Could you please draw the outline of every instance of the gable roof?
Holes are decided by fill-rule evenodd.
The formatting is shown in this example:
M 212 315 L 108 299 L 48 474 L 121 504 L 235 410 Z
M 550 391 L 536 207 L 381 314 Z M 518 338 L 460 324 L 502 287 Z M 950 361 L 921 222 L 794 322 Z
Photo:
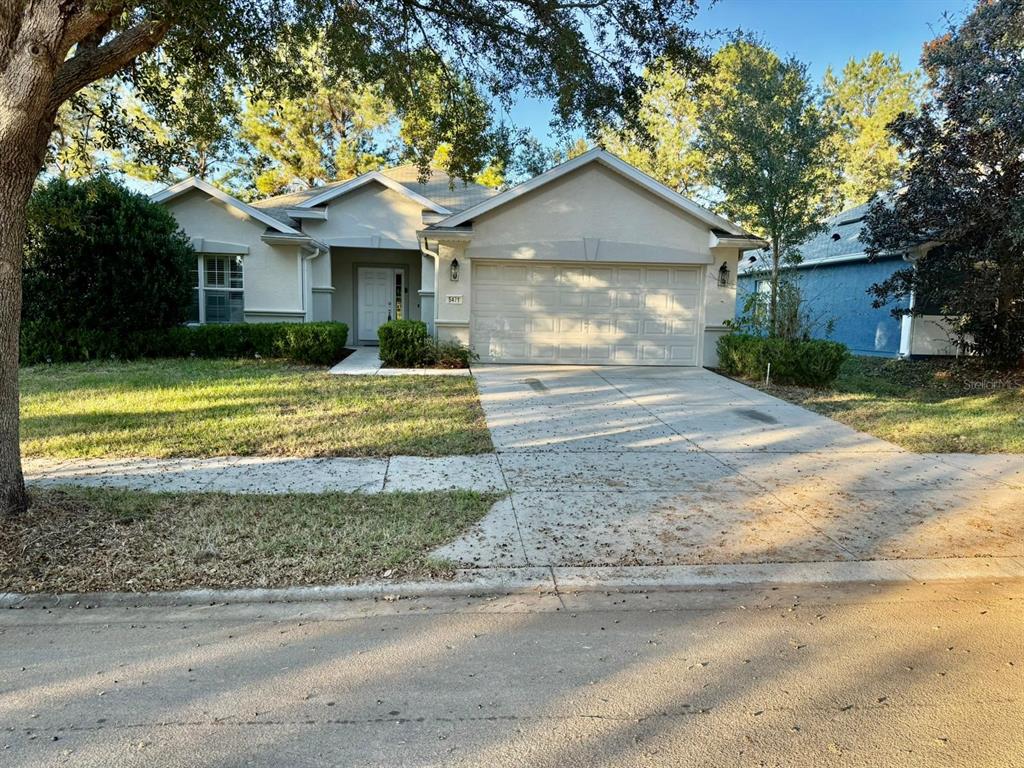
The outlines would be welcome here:
M 281 233 L 302 237 L 306 237 L 302 232 L 290 225 L 289 220 L 284 220 L 246 204 L 208 183 L 196 177 L 191 177 L 152 195 L 149 200 L 156 203 L 165 203 L 194 189 L 199 190 L 212 197 L 244 213 L 251 218 Z
M 371 182 L 376 182 L 422 205 L 426 209 L 442 215 L 447 215 L 464 209 L 498 193 L 497 191 L 478 184 L 455 179 L 441 169 L 431 169 L 426 182 L 419 182 L 419 165 L 407 164 L 379 171 L 372 171 L 344 181 L 333 182 L 317 187 L 285 193 L 254 202 L 254 206 L 281 220 L 291 220 L 287 213 L 289 209 L 318 207 L 358 189 Z
M 690 200 L 603 149 L 595 148 L 561 164 L 531 179 L 431 225 L 431 229 L 454 228 L 465 224 L 475 218 L 513 201 L 586 165 L 596 162 L 612 170 L 675 207 L 689 214 L 706 224 L 712 229 L 747 238 L 752 236 L 733 223 Z

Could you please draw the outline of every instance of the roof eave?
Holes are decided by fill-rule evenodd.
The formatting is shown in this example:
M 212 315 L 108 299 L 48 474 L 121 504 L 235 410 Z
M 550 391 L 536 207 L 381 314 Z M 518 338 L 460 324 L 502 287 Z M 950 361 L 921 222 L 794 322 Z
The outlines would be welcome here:
M 303 236 L 300 231 L 253 207 L 243 202 L 203 180 L 196 177 L 190 177 L 182 181 L 150 196 L 151 202 L 163 204 L 193 189 L 198 190 L 244 213 L 253 219 L 284 234 Z

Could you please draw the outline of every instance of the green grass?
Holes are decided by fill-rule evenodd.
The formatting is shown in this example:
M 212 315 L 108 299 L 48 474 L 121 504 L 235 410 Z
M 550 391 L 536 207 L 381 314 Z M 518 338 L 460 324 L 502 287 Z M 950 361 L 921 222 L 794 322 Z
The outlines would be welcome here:
M 266 361 L 158 360 L 141 362 L 91 363 L 29 367 L 21 369 L 22 453 L 29 457 L 72 458 L 113 457 L 206 457 L 227 455 L 358 456 L 420 455 L 437 456 L 490 452 L 492 445 L 474 383 L 471 378 L 422 376 L 380 377 L 332 376 L 321 370 Z
M 773 386 L 768 389 L 771 393 L 833 418 L 857 429 L 880 437 L 917 452 L 1024 453 L 1024 372 L 1000 372 L 986 369 L 976 361 L 903 360 L 863 357 L 854 357 L 845 363 L 833 388 L 824 390 Z
M 499 496 L 462 491 L 421 493 L 286 495 L 236 495 L 205 493 L 156 493 L 103 489 L 32 489 L 30 514 L 0 521 L 0 591 L 31 592 L 154 591 L 196 587 L 260 587 L 337 583 L 377 577 L 442 576 L 452 573 L 452 564 L 432 558 L 429 553 L 483 517 Z

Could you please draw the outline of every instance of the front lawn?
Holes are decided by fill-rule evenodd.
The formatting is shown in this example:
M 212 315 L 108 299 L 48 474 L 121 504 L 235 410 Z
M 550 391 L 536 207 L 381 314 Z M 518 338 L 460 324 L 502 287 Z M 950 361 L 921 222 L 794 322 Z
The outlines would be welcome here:
M 85 488 L 43 489 L 31 489 L 31 511 L 18 519 L 0 521 L 0 592 L 156 591 L 196 587 L 268 587 L 309 584 L 329 584 L 377 577 L 442 576 L 453 572 L 451 564 L 431 558 L 429 552 L 454 538 L 484 515 L 499 496 L 462 491 L 421 493 L 286 495 L 236 495 L 205 493 L 159 493 Z
M 290 366 L 279 362 L 177 359 L 114 363 L 92 363 L 28 367 L 21 370 L 22 453 L 28 457 L 73 458 L 124 457 L 206 457 L 230 455 L 345 456 L 382 457 L 396 455 L 441 456 L 490 452 L 492 445 L 473 379 L 458 377 L 367 377 L 333 376 L 319 369 Z
M 765 391 L 917 452 L 1024 453 L 1024 372 L 1006 373 L 985 369 L 976 361 L 904 360 L 864 357 L 853 357 L 845 363 L 833 388 L 825 390 L 772 386 Z

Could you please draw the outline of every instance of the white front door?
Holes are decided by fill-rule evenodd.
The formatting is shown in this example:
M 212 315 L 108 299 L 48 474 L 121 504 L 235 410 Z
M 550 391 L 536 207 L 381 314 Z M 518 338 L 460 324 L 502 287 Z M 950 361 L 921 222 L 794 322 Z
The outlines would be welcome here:
M 372 267 L 359 267 L 357 280 L 358 284 L 358 340 L 362 342 L 376 342 L 378 338 L 377 333 L 380 326 L 390 320 L 402 317 L 404 309 L 402 305 L 402 292 L 404 288 L 403 269 Z

